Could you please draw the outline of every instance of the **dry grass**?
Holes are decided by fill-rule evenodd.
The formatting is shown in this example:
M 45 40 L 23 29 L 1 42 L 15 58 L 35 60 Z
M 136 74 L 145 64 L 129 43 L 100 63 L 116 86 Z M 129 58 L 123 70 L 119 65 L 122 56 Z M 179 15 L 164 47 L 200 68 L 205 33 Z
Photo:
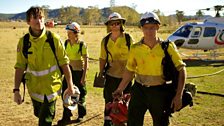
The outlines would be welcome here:
M 16 46 L 19 39 L 22 36 L 27 32 L 27 27 L 26 23 L 2 23 L 1 21 L 0 26 L 1 30 L 0 31 L 0 55 L 1 53 L 0 62 L 0 82 L 1 86 L 0 91 L 0 114 L 0 126 L 24 126 L 37 125 L 37 118 L 33 114 L 32 104 L 30 99 L 27 93 L 26 94 L 25 102 L 21 105 L 17 105 L 13 101 L 13 97 L 12 88 L 13 90 L 14 69 L 13 67 L 15 63 L 16 54 Z M 207 95 L 197 94 L 195 98 L 195 104 L 193 108 L 184 108 L 181 112 L 175 113 L 173 118 L 171 118 L 171 124 L 174 126 L 224 126 L 224 112 L 223 108 L 224 104 L 224 100 L 223 97 L 213 96 Z M 102 89 L 94 88 L 92 86 L 93 79 L 94 75 L 98 70 L 98 61 L 90 61 L 90 68 L 88 72 L 87 89 L 88 89 L 87 100 L 87 111 L 88 113 L 85 120 L 82 124 L 72 124 L 70 125 L 91 126 L 98 126 L 103 124 L 103 110 L 104 102 L 102 94 Z M 90 54 L 90 57 L 97 59 L 99 55 L 100 42 L 102 38 L 106 33 L 105 27 L 99 27 L 83 27 L 85 34 L 81 37 L 87 42 Z M 224 83 L 223 73 L 219 74 L 219 75 L 206 78 L 192 79 L 187 81 L 195 82 L 198 86 L 198 90 L 211 91 L 211 92 L 224 93 L 223 85 Z M 223 66 L 217 67 L 211 66 L 188 67 L 188 72 L 194 75 L 203 74 L 203 73 L 216 71 L 224 68 Z M 141 36 L 141 31 L 136 27 L 128 27 L 127 31 L 132 34 L 135 40 L 139 40 Z M 54 125 L 61 118 L 62 114 L 62 103 L 60 99 L 57 102 L 57 107 L 56 116 L 54 120 Z M 62 40 L 66 40 L 66 33 L 63 26 L 57 26 L 56 28 L 52 28 L 51 30 L 61 35 Z M 148 112 L 145 117 L 145 125 L 152 125 L 151 117 Z M 73 119 L 77 118 L 77 110 L 72 113 L 74 114 Z M 169 34 L 164 34 L 160 36 L 165 39 Z M 12 29 L 15 25 L 16 29 Z

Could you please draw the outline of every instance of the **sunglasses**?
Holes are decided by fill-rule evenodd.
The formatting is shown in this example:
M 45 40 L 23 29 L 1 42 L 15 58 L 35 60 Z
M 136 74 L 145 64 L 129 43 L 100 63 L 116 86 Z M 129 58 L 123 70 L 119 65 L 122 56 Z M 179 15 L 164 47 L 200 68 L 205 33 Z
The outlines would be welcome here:
M 111 26 L 116 26 L 120 25 L 120 22 L 113 22 L 108 24 Z

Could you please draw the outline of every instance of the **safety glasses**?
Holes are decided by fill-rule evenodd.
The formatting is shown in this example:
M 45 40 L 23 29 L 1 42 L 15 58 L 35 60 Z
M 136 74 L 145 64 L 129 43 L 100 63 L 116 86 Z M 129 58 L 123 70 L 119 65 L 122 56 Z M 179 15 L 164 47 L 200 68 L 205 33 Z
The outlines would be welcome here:
M 78 28 L 74 26 L 70 25 L 67 25 L 66 28 L 66 30 L 70 30 L 74 32 L 74 33 L 78 33 Z
M 120 22 L 112 22 L 108 24 L 111 26 L 116 26 L 120 25 Z

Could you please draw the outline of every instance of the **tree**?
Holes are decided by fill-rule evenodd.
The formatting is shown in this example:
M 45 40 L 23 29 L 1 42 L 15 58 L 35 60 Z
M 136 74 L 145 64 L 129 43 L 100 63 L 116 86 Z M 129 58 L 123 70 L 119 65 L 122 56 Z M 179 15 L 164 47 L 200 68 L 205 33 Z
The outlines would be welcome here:
M 140 17 L 139 13 L 138 13 L 133 9 L 129 7 L 123 6 L 119 6 L 121 7 L 114 7 L 110 8 L 111 10 L 111 12 L 119 12 L 117 13 L 121 14 L 122 17 L 126 19 L 126 24 L 129 25 L 137 25 L 139 21 Z
M 184 12 L 182 11 L 176 10 L 176 16 L 179 23 L 179 25 L 182 21 L 184 17 Z
M 101 12 L 97 7 L 89 6 L 88 8 L 84 10 L 83 21 L 84 24 L 92 25 L 93 24 L 98 24 L 100 22 L 101 16 Z
M 200 10 L 196 12 L 196 16 L 200 19 L 202 16 L 203 18 L 204 13 Z
M 43 5 L 40 7 L 44 9 L 44 14 L 46 20 L 48 17 L 48 13 L 50 6 L 48 5 Z
M 67 22 L 66 13 L 64 6 L 62 6 L 59 11 L 59 15 L 58 19 L 63 23 Z
M 72 6 L 64 8 L 63 5 L 59 11 L 59 20 L 63 21 L 61 22 L 63 23 L 67 23 L 71 21 L 73 22 L 74 21 L 80 23 L 82 22 L 81 17 L 79 14 L 80 12 L 80 8 L 74 7 Z
M 160 20 L 162 24 L 166 24 L 167 22 L 166 23 L 166 18 L 162 12 L 158 9 L 159 10 L 153 10 L 154 13 L 156 13 Z

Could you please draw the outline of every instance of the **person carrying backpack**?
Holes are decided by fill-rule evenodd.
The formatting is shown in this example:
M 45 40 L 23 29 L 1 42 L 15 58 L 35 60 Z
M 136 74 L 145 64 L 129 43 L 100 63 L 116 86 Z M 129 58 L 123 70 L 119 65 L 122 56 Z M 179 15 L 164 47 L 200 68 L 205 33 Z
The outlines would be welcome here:
M 60 37 L 54 33 L 50 33 L 51 38 L 53 39 L 54 51 L 51 48 L 46 29 L 44 25 L 44 10 L 39 7 L 32 7 L 26 11 L 26 19 L 29 26 L 29 33 L 27 34 L 29 38 L 27 42 L 24 42 L 24 37 L 21 38 L 17 46 L 17 57 L 15 67 L 14 65 L 15 71 L 15 79 L 13 92 L 14 94 L 14 101 L 18 104 L 22 103 L 19 87 L 20 89 L 20 84 L 25 70 L 26 71 L 25 78 L 26 85 L 33 104 L 34 111 L 34 115 L 39 118 L 38 125 L 41 126 L 51 126 L 55 115 L 56 100 L 61 93 L 62 79 L 62 74 L 60 70 L 60 67 L 67 81 L 68 87 L 65 92 L 66 94 L 71 95 L 75 93 L 74 89 L 70 70 L 69 65 L 69 60 L 64 50 L 63 45 L 60 41 Z M 24 46 L 27 46 L 27 50 L 24 50 Z M 24 45 L 24 43 L 27 43 L 27 45 Z
M 80 37 L 80 25 L 76 22 L 72 22 L 71 24 L 67 24 L 65 29 L 67 30 L 67 34 L 68 38 L 65 42 L 65 49 L 70 61 L 69 65 L 70 65 L 71 70 L 72 74 L 72 78 L 74 83 L 78 88 L 80 92 L 80 94 L 78 106 L 78 117 L 75 121 L 75 122 L 79 122 L 83 120 L 83 118 L 86 114 L 86 108 L 85 97 L 87 93 L 86 86 L 86 76 L 88 64 L 88 52 L 86 43 L 80 40 L 79 35 Z M 63 105 L 64 110 L 62 119 L 58 121 L 59 126 L 60 125 L 62 124 L 63 125 L 69 123 L 71 120 L 72 113 L 71 110 L 70 110 L 64 106 Z M 67 81 L 64 80 L 63 82 L 62 95 L 67 87 Z
M 170 92 L 167 88 L 169 83 L 165 81 L 162 62 L 165 55 L 164 51 L 162 47 L 162 40 L 158 37 L 157 33 L 160 27 L 161 22 L 156 14 L 152 12 L 147 12 L 143 14 L 140 20 L 141 29 L 143 33 L 143 38 L 137 43 L 132 46 L 131 47 L 125 71 L 121 82 L 116 90 L 113 94 L 115 96 L 121 95 L 123 91 L 128 84 L 133 78 L 135 73 L 135 82 L 132 88 L 131 97 L 128 108 L 128 119 L 127 126 L 143 126 L 144 116 L 148 109 L 152 117 L 153 122 L 153 126 L 169 126 L 169 120 L 170 112 L 168 111 L 170 107 L 175 111 L 179 110 L 182 105 L 182 96 L 185 82 L 186 78 L 186 71 L 185 64 L 182 60 L 174 43 L 172 42 L 169 43 L 167 50 L 176 68 L 179 72 L 176 93 L 174 97 L 170 101 L 169 107 L 167 104 L 167 98 Z
M 120 14 L 116 12 L 112 12 L 114 13 L 110 14 L 108 19 L 105 23 L 108 32 L 109 32 L 107 36 L 102 39 L 101 45 L 100 56 L 99 60 L 100 76 L 104 76 L 106 78 L 103 93 L 105 101 L 105 107 L 108 102 L 113 102 L 112 92 L 118 87 L 118 85 L 122 79 L 123 72 L 124 72 L 127 59 L 129 51 L 130 45 L 132 45 L 133 41 L 132 37 L 127 33 L 123 32 L 125 31 L 125 27 L 124 27 L 126 19 L 122 18 Z M 109 116 L 109 112 L 106 111 L 106 108 L 104 111 L 104 126 L 111 126 L 112 124 L 111 118 Z M 125 91 L 125 93 L 129 93 L 130 92 L 131 82 L 130 82 L 127 87 Z

